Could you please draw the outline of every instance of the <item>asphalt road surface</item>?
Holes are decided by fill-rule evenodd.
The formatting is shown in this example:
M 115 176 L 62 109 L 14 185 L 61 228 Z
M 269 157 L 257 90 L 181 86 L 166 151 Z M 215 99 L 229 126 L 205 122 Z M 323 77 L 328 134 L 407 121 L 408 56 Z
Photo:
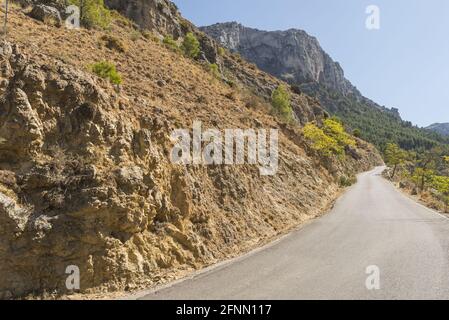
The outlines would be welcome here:
M 449 299 L 449 219 L 426 208 L 399 192 L 387 181 L 380 176 L 383 168 L 377 168 L 372 171 L 359 175 L 357 184 L 350 188 L 338 201 L 330 213 L 283 238 L 279 241 L 260 250 L 160 290 L 141 294 L 140 299 L 198 299 L 203 300 L 226 299 L 383 299 Z

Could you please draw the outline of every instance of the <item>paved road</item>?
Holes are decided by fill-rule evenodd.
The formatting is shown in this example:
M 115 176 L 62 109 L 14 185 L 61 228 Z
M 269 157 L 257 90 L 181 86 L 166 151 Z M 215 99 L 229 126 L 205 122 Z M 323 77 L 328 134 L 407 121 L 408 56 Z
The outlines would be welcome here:
M 403 195 L 380 176 L 381 168 L 359 175 L 359 182 L 340 198 L 330 213 L 264 249 L 162 290 L 145 294 L 142 299 L 363 299 L 449 299 L 449 220 L 429 210 Z M 367 290 L 367 266 L 378 266 L 380 273 L 380 290 Z M 370 280 L 375 279 L 376 274 L 371 272 Z

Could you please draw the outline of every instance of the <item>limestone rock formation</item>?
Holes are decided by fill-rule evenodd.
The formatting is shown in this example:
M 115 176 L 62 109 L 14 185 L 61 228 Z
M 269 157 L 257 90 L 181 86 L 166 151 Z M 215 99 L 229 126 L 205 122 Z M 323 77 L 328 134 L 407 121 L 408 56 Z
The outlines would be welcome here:
M 60 13 L 56 8 L 49 6 L 40 4 L 36 4 L 38 5 L 35 5 L 30 13 L 30 16 L 35 19 L 39 20 L 48 24 L 53 25 L 60 27 L 62 25 L 62 21 Z
M 339 63 L 333 61 L 329 55 L 322 49 L 317 39 L 300 30 L 292 29 L 285 31 L 277 31 L 269 32 L 246 27 L 235 22 L 211 25 L 200 29 L 231 50 L 239 53 L 249 61 L 256 63 L 258 67 L 291 83 L 301 83 L 315 81 L 343 94 L 359 94 L 357 90 L 345 77 L 344 72 Z
M 171 34 L 176 38 L 182 35 L 181 22 L 180 15 L 175 4 L 168 0 L 130 0 L 126 1 L 120 0 L 105 0 L 105 5 L 112 9 L 116 10 L 133 21 L 142 28 L 154 30 L 162 35 Z

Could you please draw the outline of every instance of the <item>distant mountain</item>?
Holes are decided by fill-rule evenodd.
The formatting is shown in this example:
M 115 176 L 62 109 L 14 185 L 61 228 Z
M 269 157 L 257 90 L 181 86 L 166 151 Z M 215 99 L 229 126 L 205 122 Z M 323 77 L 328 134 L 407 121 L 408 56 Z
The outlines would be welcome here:
M 440 134 L 444 136 L 449 136 L 449 123 L 436 123 L 427 127 L 426 129 Z
M 259 67 L 285 80 L 298 83 L 316 81 L 344 94 L 354 93 L 359 94 L 358 90 L 345 78 L 343 70 L 339 64 L 333 61 L 327 53 L 322 50 L 316 38 L 310 36 L 302 30 L 291 29 L 286 31 L 280 31 L 268 32 L 246 27 L 236 22 L 217 24 L 201 29 L 233 51 L 239 52 L 242 56 L 251 61 L 255 61 Z
M 406 149 L 430 148 L 446 140 L 437 134 L 417 127 L 401 119 L 398 109 L 384 107 L 363 96 L 359 90 L 345 77 L 344 72 L 339 63 L 334 61 L 321 47 L 317 39 L 309 35 L 305 31 L 294 29 L 283 31 L 264 31 L 247 27 L 235 22 L 214 24 L 200 29 L 230 50 L 238 53 L 244 58 L 254 63 L 261 69 L 289 83 L 296 92 L 303 92 L 319 99 L 320 103 L 331 113 L 342 118 L 349 127 L 362 130 L 362 138 L 373 143 L 381 149 L 390 141 L 396 142 Z

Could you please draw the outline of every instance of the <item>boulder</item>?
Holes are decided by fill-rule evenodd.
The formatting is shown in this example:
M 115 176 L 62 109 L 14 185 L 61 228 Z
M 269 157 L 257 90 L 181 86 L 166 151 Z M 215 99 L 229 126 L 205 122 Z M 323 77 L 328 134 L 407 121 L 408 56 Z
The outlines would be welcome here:
M 105 0 L 105 5 L 112 10 L 116 10 L 126 16 L 137 24 L 141 28 L 151 30 L 160 34 L 165 35 L 170 34 L 176 39 L 183 34 L 181 25 L 179 12 L 175 4 L 168 0 L 131 0 L 127 1 L 119 0 Z
M 40 4 L 36 5 L 35 5 L 30 13 L 30 16 L 35 19 L 43 22 L 49 25 L 60 27 L 62 26 L 62 19 L 59 10 L 54 7 L 49 6 Z

